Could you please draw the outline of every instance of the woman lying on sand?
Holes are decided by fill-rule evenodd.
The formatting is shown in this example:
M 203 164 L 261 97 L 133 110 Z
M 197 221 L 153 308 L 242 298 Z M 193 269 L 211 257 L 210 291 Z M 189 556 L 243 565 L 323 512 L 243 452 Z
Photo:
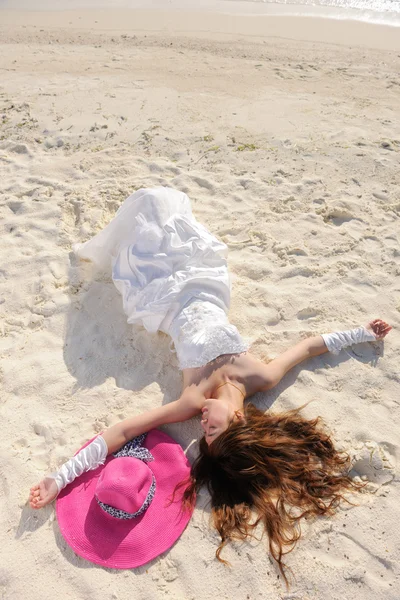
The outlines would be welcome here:
M 352 344 L 383 339 L 392 327 L 378 318 L 366 326 L 347 331 L 314 336 L 303 340 L 266 365 L 250 353 L 235 326 L 230 324 L 226 315 L 230 301 L 229 279 L 225 257 L 227 248 L 194 219 L 187 195 L 168 188 L 140 189 L 124 202 L 109 225 L 91 240 L 74 248 L 79 256 L 107 269 L 112 261 L 113 280 L 123 299 L 123 306 L 129 323 L 140 323 L 150 332 L 163 331 L 171 336 L 183 376 L 183 390 L 178 400 L 125 420 L 108 429 L 61 467 L 58 473 L 46 478 L 30 490 L 31 508 L 41 508 L 53 500 L 63 488 L 84 472 L 95 468 L 130 439 L 167 423 L 184 421 L 201 413 L 204 436 L 183 495 L 184 503 L 192 505 L 199 487 L 206 484 L 211 496 L 213 521 L 222 539 L 216 555 L 220 559 L 221 548 L 231 539 L 243 539 L 251 533 L 257 523 L 262 522 L 269 537 L 270 550 L 283 573 L 282 557 L 285 547 L 291 549 L 299 536 L 296 524 L 301 516 L 331 514 L 342 498 L 342 492 L 357 487 L 347 475 L 348 457 L 336 451 L 328 434 L 320 427 L 319 418 L 309 421 L 301 417 L 298 410 L 277 414 L 265 414 L 250 404 L 244 405 L 245 399 L 258 392 L 272 389 L 290 369 L 306 359 L 329 351 L 335 353 Z M 299 508 L 293 516 L 292 507 Z

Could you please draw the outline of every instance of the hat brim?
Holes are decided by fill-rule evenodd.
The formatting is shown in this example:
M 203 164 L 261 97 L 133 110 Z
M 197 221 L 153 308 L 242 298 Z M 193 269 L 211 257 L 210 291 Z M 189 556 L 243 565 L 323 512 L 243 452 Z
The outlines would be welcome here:
M 60 493 L 56 505 L 56 510 L 59 527 L 64 539 L 78 555 L 94 563 L 114 569 L 127 569 L 142 566 L 170 548 L 180 536 L 189 522 L 193 510 L 182 510 L 182 490 L 177 491 L 173 502 L 171 502 L 176 485 L 186 479 L 190 473 L 190 465 L 180 445 L 166 434 L 157 430 L 152 430 L 147 435 L 143 445 L 150 451 L 154 458 L 148 465 L 156 478 L 156 489 L 152 502 L 145 512 L 136 519 L 121 520 L 108 515 L 98 504 L 95 498 L 96 485 L 102 471 L 110 461 L 119 460 L 110 455 L 103 465 L 82 475 Z

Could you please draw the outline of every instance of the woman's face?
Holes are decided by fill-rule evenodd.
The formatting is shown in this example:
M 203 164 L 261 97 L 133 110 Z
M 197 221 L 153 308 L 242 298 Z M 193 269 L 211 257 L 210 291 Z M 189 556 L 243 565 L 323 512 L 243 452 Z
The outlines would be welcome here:
M 235 414 L 234 408 L 230 403 L 220 399 L 207 399 L 202 409 L 202 416 L 201 425 L 205 433 L 205 439 L 208 445 L 217 438 L 222 432 L 226 430 L 234 418 Z

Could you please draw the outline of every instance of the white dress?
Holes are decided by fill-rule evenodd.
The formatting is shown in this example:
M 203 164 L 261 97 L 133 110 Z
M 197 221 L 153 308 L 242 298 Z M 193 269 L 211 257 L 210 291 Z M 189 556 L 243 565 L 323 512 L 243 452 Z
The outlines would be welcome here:
M 128 318 L 128 323 L 140 323 L 150 332 L 162 331 L 171 336 L 176 350 L 180 369 L 202 366 L 221 355 L 243 352 L 248 349 L 234 325 L 230 324 L 226 314 L 230 303 L 230 286 L 226 258 L 227 247 L 214 236 L 193 217 L 188 195 L 170 188 L 140 189 L 125 200 L 110 223 L 100 233 L 86 243 L 74 245 L 74 250 L 80 258 L 90 260 L 103 270 L 112 267 L 112 278 L 122 297 L 124 311 Z

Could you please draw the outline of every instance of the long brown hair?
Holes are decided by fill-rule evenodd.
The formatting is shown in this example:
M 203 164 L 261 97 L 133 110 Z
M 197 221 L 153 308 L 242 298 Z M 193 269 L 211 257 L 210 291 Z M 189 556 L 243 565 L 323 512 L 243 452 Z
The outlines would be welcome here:
M 361 487 L 347 476 L 349 465 L 349 455 L 337 451 L 329 435 L 324 429 L 320 418 L 307 420 L 300 416 L 299 409 L 279 414 L 265 414 L 249 403 L 245 409 L 245 419 L 234 422 L 208 446 L 204 438 L 200 442 L 200 453 L 192 466 L 190 480 L 183 494 L 184 506 L 192 505 L 201 486 L 206 485 L 211 496 L 212 520 L 222 540 L 215 554 L 220 561 L 226 563 L 221 557 L 222 548 L 231 540 L 243 540 L 248 536 L 254 536 L 255 527 L 261 522 L 269 538 L 270 553 L 276 561 L 286 583 L 288 582 L 282 557 L 293 549 L 301 534 L 299 521 L 302 517 L 333 514 L 343 497 L 341 492 Z

